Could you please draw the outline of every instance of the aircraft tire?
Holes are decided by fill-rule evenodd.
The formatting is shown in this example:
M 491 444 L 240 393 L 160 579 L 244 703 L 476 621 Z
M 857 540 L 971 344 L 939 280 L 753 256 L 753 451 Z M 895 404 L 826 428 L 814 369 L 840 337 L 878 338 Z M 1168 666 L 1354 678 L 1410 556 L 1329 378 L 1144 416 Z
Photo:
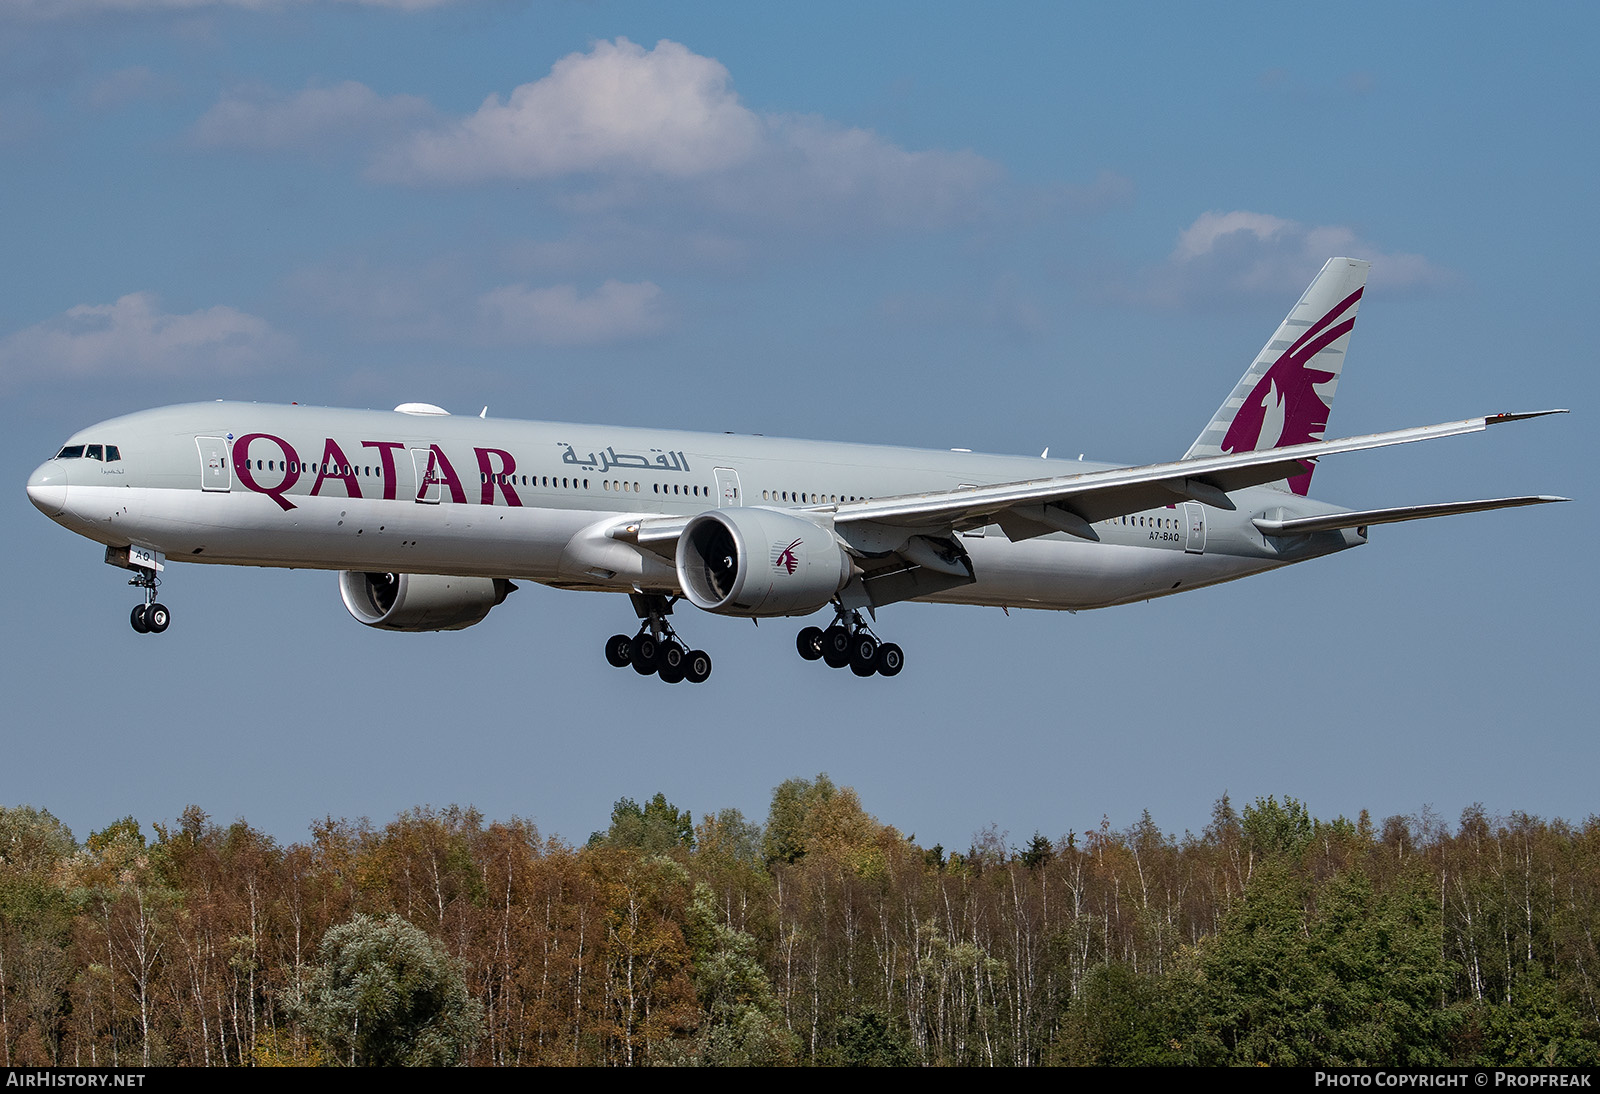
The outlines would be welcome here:
M 661 680 L 670 684 L 675 684 L 684 680 L 686 676 L 684 659 L 679 658 L 676 664 L 663 662 L 658 669 L 658 674 Z
M 886 643 L 879 646 L 876 655 L 876 667 L 878 674 L 887 677 L 897 676 L 904 666 L 904 658 L 902 649 L 895 643 Z
M 641 675 L 649 675 L 658 671 L 659 666 L 657 660 L 661 644 L 651 635 L 645 633 L 633 639 L 632 660 L 633 669 Z
M 617 668 L 624 668 L 629 666 L 633 659 L 633 641 L 628 635 L 618 634 L 607 640 L 605 647 L 605 656 L 610 665 Z
M 683 679 L 680 672 L 684 667 L 688 651 L 682 646 L 676 642 L 669 642 L 661 645 L 657 655 L 658 671 L 665 671 L 669 669 L 675 673 L 679 673 L 679 679 Z
M 823 655 L 822 643 L 824 633 L 821 629 L 814 626 L 808 626 L 800 631 L 797 637 L 797 647 L 800 655 L 804 660 L 813 661 L 820 659 Z
M 134 631 L 141 634 L 149 633 L 149 627 L 146 621 L 146 605 L 140 604 L 133 607 L 130 617 L 130 622 Z
M 822 656 L 827 665 L 834 668 L 842 668 L 850 663 L 851 635 L 843 626 L 836 625 L 830 627 L 824 632 L 822 642 Z
M 694 650 L 689 652 L 684 662 L 686 679 L 695 684 L 704 682 L 711 675 L 712 663 L 708 654 L 700 650 Z
M 870 634 L 859 633 L 851 639 L 849 661 L 851 672 L 860 677 L 872 676 L 877 670 L 875 660 L 879 644 Z
M 159 634 L 164 632 L 170 624 L 171 616 L 170 611 L 165 605 L 153 602 L 147 606 L 144 616 L 146 625 L 151 633 Z

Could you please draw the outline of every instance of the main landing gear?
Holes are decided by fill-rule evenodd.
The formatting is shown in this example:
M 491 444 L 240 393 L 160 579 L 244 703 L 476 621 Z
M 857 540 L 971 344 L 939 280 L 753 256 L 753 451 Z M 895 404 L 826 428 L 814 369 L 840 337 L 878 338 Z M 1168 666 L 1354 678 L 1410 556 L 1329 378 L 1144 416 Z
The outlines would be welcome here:
M 804 628 L 797 637 L 797 649 L 805 660 L 821 660 L 834 669 L 848 666 L 855 675 L 865 677 L 876 674 L 888 677 L 896 676 L 904 666 L 903 650 L 895 643 L 881 643 L 870 631 L 857 610 L 846 612 L 839 608 L 835 622 L 825 630 L 812 626 Z
M 130 623 L 135 632 L 142 634 L 149 633 L 159 634 L 165 632 L 170 624 L 171 615 L 168 607 L 155 601 L 156 589 L 160 581 L 154 571 L 138 570 L 128 584 L 143 589 L 145 598 L 144 603 L 135 606 L 130 615 Z
M 641 621 L 641 630 L 632 637 L 622 634 L 615 635 L 606 641 L 605 652 L 608 663 L 617 668 L 633 667 L 641 676 L 654 674 L 667 683 L 676 683 L 686 680 L 692 683 L 702 683 L 711 675 L 712 663 L 708 654 L 700 650 L 691 650 L 681 641 L 665 618 L 671 611 L 671 601 L 665 596 L 635 593 L 630 595 Z

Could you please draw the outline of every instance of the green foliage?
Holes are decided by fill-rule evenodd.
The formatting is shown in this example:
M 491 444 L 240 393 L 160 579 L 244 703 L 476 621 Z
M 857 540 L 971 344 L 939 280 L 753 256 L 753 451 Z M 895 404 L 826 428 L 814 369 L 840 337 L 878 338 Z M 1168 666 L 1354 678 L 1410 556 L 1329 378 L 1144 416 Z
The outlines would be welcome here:
M 23 872 L 47 871 L 64 862 L 78 849 L 70 830 L 47 811 L 23 805 L 10 808 L 0 806 L 0 866 Z
M 835 797 L 839 791 L 826 773 L 820 773 L 815 780 L 793 778 L 786 780 L 774 789 L 763 839 L 763 855 L 768 862 L 794 863 L 807 853 L 809 820 L 812 812 Z
M 767 862 L 793 864 L 809 854 L 825 850 L 847 861 L 848 865 L 859 872 L 872 872 L 882 867 L 876 846 L 885 829 L 863 809 L 854 790 L 848 787 L 839 788 L 822 772 L 815 780 L 789 779 L 775 788 L 763 842 L 763 853 Z
M 1558 983 L 1534 966 L 1515 982 L 1509 1001 L 1468 1008 L 1469 1040 L 1473 1045 L 1470 1062 L 1479 1066 L 1544 1067 L 1593 1067 L 1600 1063 L 1600 1027 L 1593 1016 L 1585 1014 L 1574 998 L 1565 997 Z
M 440 943 L 395 914 L 381 920 L 359 913 L 351 921 L 328 929 L 320 945 L 320 961 L 306 989 L 293 1000 L 292 1007 L 327 1050 L 329 1063 L 368 1066 L 448 1066 L 462 1062 L 481 1033 L 482 1007 L 468 993 L 462 971 Z
M 1162 1066 L 1183 1063 L 1178 1044 L 1177 995 L 1159 979 L 1143 975 L 1122 964 L 1102 964 L 1091 970 L 1070 1006 L 1056 1050 L 1059 1063 L 1077 1066 Z
M 1049 839 L 1043 836 L 1036 830 L 1027 848 L 1020 852 L 1021 862 L 1030 870 L 1038 870 L 1049 864 L 1054 856 L 1054 849 Z
M 773 1066 L 792 1063 L 799 1049 L 795 1036 L 784 1028 L 781 1009 L 761 960 L 757 939 L 722 922 L 711 889 L 703 883 L 696 885 L 684 932 L 691 954 L 695 988 L 703 1021 L 696 1038 L 676 1062 L 705 1066 Z
M 1435 1065 L 1445 1062 L 1452 1019 L 1439 1005 L 1445 973 L 1438 953 L 1439 915 L 1422 884 L 1406 880 L 1379 897 L 1366 875 L 1354 871 L 1334 878 L 1320 891 L 1321 905 L 1315 912 L 1308 909 L 1313 888 L 1278 862 L 1259 869 L 1217 934 L 1202 947 L 1194 993 L 1196 1028 L 1191 1050 L 1197 1062 L 1212 1064 L 1265 1064 L 1295 1066 Z
M 725 864 L 761 865 L 762 861 L 762 831 L 759 826 L 747 821 L 741 811 L 735 808 L 726 808 L 713 815 L 707 814 L 695 831 L 695 845 L 700 855 Z
M 690 811 L 677 809 L 659 791 L 642 808 L 630 798 L 622 798 L 615 803 L 610 827 L 605 833 L 596 832 L 591 835 L 588 845 L 635 849 L 648 853 L 665 853 L 677 849 L 694 850 L 696 843 L 695 827 Z
M 1270 795 L 1264 799 L 1258 797 L 1255 803 L 1244 808 L 1240 822 L 1240 830 L 1254 853 L 1265 858 L 1282 857 L 1292 860 L 1298 859 L 1312 839 L 1314 830 L 1313 822 L 1304 804 L 1286 795 L 1281 805 Z
M 823 1062 L 835 1066 L 864 1067 L 908 1067 L 916 1064 L 916 1055 L 911 1041 L 896 1019 L 878 1009 L 868 1007 L 843 1016 L 838 1022 L 835 1046 L 826 1054 Z

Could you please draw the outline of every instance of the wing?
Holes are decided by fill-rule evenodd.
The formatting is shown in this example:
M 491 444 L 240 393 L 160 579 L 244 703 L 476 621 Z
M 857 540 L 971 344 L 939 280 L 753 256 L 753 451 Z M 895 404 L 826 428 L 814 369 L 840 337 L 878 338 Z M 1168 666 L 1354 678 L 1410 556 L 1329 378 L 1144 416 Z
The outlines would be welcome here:
M 1493 425 L 1565 411 L 1554 410 L 1488 416 L 1441 424 L 1253 452 L 1208 457 L 952 491 L 888 498 L 838 505 L 833 519 L 838 526 L 860 521 L 909 526 L 950 525 L 1007 515 L 1043 525 L 1037 534 L 1059 529 L 1089 539 L 1098 538 L 1090 526 L 1094 522 L 1169 504 L 1176 499 L 1193 500 L 1231 511 L 1235 508 L 1227 493 L 1296 475 L 1324 456 L 1478 432 Z
M 908 536 L 947 535 L 953 530 L 995 522 L 1014 540 L 1060 531 L 1091 540 L 1099 540 L 1092 523 L 1189 499 L 1233 511 L 1229 492 L 1280 480 L 1304 471 L 1322 457 L 1483 431 L 1490 426 L 1567 411 L 1550 410 L 1496 415 L 1261 451 L 1216 455 L 1134 467 L 1117 468 L 1001 484 L 799 508 L 794 511 L 829 522 L 849 541 L 858 539 L 852 532 L 883 528 L 884 551 L 896 551 Z M 670 556 L 689 516 L 635 519 L 610 530 L 609 536 Z M 1393 514 L 1386 519 L 1400 520 L 1563 499 L 1538 497 L 1373 512 Z M 1294 535 L 1314 529 L 1292 521 Z M 1359 521 L 1365 524 L 1385 522 L 1376 518 Z

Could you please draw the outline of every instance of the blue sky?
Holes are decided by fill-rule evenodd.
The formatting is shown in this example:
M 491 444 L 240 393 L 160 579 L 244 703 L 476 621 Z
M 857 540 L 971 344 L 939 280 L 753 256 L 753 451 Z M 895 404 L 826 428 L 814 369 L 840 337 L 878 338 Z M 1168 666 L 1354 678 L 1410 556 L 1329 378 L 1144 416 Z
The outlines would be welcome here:
M 0 803 L 50 807 L 82 836 L 122 815 L 170 819 L 190 802 L 294 840 L 323 814 L 385 820 L 412 804 L 462 802 L 581 841 L 622 795 L 764 816 L 772 785 L 826 770 L 885 821 L 952 848 L 992 822 L 1018 841 L 1152 815 L 1165 830 L 1200 829 L 1217 796 L 1296 795 L 1318 815 L 1521 810 L 1579 820 L 1595 810 L 1596 521 L 1582 479 L 1597 380 L 1588 336 L 1596 231 L 1596 15 L 1579 6 L 1353 5 L 1307 13 L 1277 5 L 1140 6 L 537 4 L 503 0 L 0 0 L 0 447 L 15 488 L 1 497 L 10 588 L 0 680 L 10 701 L 0 757 Z M 600 643 L 633 623 L 625 600 L 527 587 L 476 629 L 445 635 L 380 635 L 347 617 L 330 574 L 172 567 L 164 591 L 176 622 L 159 641 L 132 634 L 123 574 L 30 507 L 21 483 L 69 432 L 147 405 L 216 398 L 381 407 L 418 399 L 490 414 L 1151 461 L 1180 454 L 1323 261 L 1338 253 L 1375 262 L 1329 434 L 1346 435 L 1505 410 L 1571 406 L 1574 415 L 1324 464 L 1313 493 L 1356 508 L 1545 491 L 1576 503 L 1378 529 L 1364 550 L 1184 597 L 1078 616 L 909 605 L 882 612 L 880 632 L 907 648 L 908 670 L 893 682 L 832 673 L 793 656 L 794 623 L 680 616 L 677 626 L 717 659 L 711 684 L 669 688 L 605 666 Z

